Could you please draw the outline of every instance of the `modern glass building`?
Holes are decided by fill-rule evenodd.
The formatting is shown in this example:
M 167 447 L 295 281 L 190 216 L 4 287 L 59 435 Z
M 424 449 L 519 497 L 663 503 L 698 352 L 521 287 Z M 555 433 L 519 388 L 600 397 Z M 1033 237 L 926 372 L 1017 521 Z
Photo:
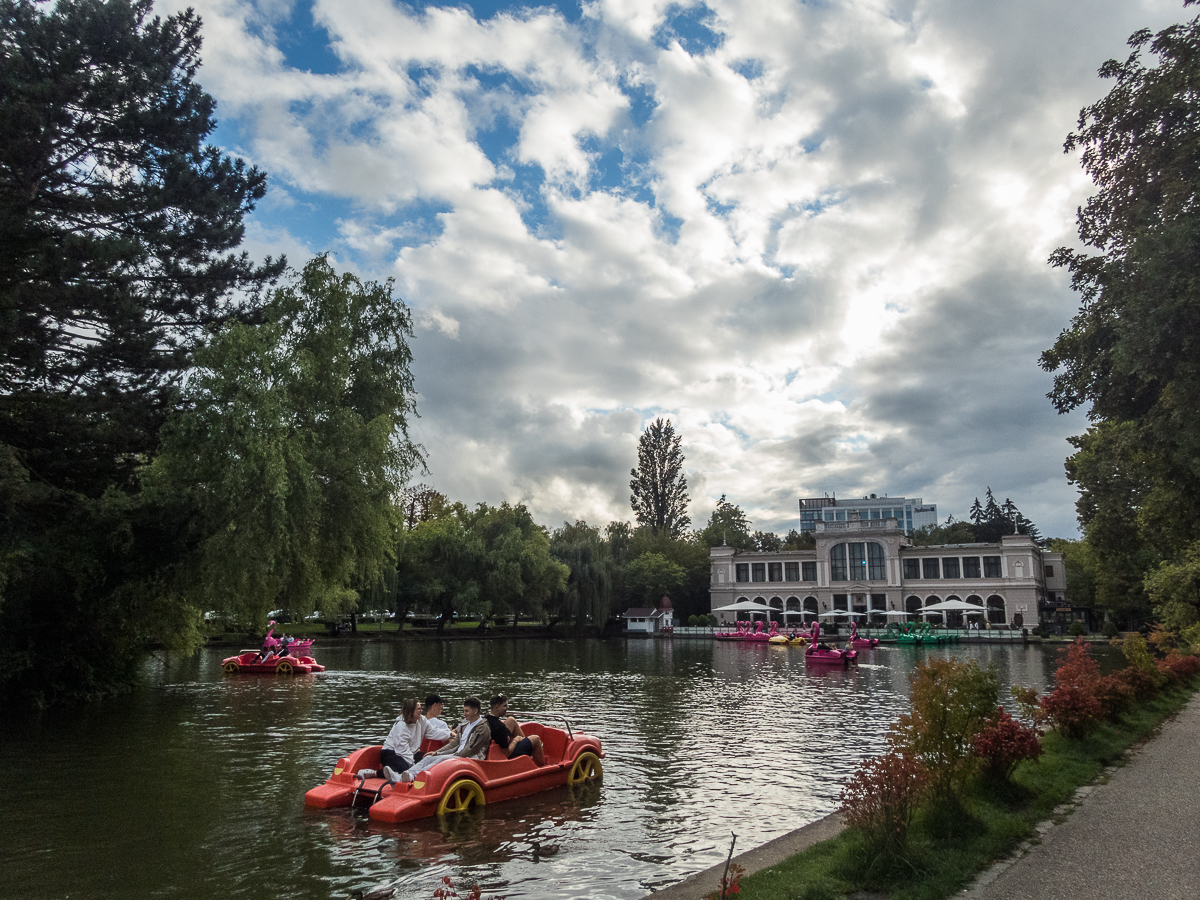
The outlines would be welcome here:
M 828 494 L 819 498 L 800 498 L 799 503 L 801 532 L 816 533 L 816 522 L 845 522 L 850 520 L 852 511 L 857 512 L 857 518 L 862 521 L 882 521 L 895 517 L 901 530 L 906 534 L 917 528 L 938 524 L 936 504 L 925 505 L 921 498 L 888 497 L 871 494 L 860 499 L 837 499 L 835 494 Z

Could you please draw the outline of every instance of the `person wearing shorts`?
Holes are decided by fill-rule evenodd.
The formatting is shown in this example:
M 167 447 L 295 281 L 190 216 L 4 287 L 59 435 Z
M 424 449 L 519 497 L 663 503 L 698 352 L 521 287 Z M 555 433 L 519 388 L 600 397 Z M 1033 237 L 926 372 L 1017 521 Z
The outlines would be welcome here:
M 506 715 L 508 708 L 508 698 L 503 694 L 497 694 L 490 699 L 490 713 L 485 717 L 491 733 L 492 741 L 498 745 L 510 759 L 526 755 L 531 757 L 537 766 L 545 765 L 545 754 L 540 736 L 534 735 L 526 736 L 514 718 Z

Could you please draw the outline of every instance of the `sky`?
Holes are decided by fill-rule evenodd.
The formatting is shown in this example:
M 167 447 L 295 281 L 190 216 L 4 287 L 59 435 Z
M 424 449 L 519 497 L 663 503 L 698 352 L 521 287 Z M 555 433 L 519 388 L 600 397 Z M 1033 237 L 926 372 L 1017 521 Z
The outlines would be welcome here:
M 630 521 L 629 484 L 639 433 L 656 416 L 669 418 L 681 436 L 693 526 L 703 527 L 722 493 L 745 510 L 754 528 L 782 533 L 797 525 L 799 497 L 916 496 L 961 519 L 987 487 L 1013 502 L 1049 536 L 1077 537 L 1074 488 L 1065 480 L 1066 438 L 1087 429 L 1085 412 L 1058 415 L 1046 398 L 1052 379 L 1037 363 L 1078 307 L 1066 273 L 1046 264 L 1056 246 L 1076 246 L 1075 213 L 1092 186 L 1063 143 L 1081 111 L 1110 87 L 1095 74 L 1105 59 L 1127 56 L 1129 35 L 1191 18 L 1179 0 L 789 0 L 401 3 L 390 0 L 159 0 L 159 13 L 192 6 L 202 15 L 205 44 L 198 81 L 218 102 L 214 143 L 269 173 L 269 193 L 247 221 L 246 249 L 256 255 L 285 253 L 294 267 L 327 250 L 340 268 L 374 280 L 390 279 L 412 311 L 419 414 L 411 433 L 428 452 L 428 474 L 415 478 L 464 503 L 523 502 L 541 523 Z

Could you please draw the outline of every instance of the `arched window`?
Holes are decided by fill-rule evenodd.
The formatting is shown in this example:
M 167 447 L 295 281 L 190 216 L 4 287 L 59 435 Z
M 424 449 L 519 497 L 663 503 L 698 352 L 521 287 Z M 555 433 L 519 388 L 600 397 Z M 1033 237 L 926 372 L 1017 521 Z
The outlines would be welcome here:
M 803 602 L 804 620 L 805 624 L 811 623 L 812 620 L 817 617 L 819 609 L 818 602 L 816 598 L 812 596 L 807 596 Z
M 906 598 L 904 609 L 910 614 L 914 614 L 918 612 L 922 606 L 921 599 L 917 596 L 911 595 Z
M 924 614 L 924 618 L 928 621 L 944 622 L 945 617 L 939 612 Z M 924 606 L 927 607 L 934 605 L 941 602 L 941 599 L 935 595 L 930 595 L 925 599 Z M 936 616 L 938 619 L 931 619 L 932 616 Z
M 996 595 L 988 596 L 987 603 L 987 617 L 990 624 L 1004 624 L 1007 620 L 1005 602 L 1003 597 Z
M 882 545 L 874 542 L 854 542 L 834 545 L 830 551 L 831 581 L 886 581 L 885 551 Z

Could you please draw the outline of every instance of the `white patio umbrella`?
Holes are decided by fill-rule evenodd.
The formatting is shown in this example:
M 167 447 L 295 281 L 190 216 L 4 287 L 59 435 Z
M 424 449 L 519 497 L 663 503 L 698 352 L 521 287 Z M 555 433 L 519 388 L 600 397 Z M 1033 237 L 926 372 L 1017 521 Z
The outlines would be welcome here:
M 868 613 L 844 610 L 830 610 L 828 611 L 819 613 L 818 617 L 823 618 L 827 618 L 839 616 L 866 616 Z
M 986 611 L 983 607 L 960 600 L 947 600 L 939 603 L 924 607 L 919 612 L 924 613 L 928 612 L 939 613 L 952 611 L 985 613 Z
M 713 609 L 712 612 L 721 612 L 728 611 L 733 612 L 744 611 L 761 612 L 768 613 L 772 611 L 779 611 L 773 609 L 767 605 L 750 601 L 741 601 L 729 605 Z
M 888 618 L 905 618 L 912 614 L 904 610 L 892 610 L 883 611 L 883 615 Z

